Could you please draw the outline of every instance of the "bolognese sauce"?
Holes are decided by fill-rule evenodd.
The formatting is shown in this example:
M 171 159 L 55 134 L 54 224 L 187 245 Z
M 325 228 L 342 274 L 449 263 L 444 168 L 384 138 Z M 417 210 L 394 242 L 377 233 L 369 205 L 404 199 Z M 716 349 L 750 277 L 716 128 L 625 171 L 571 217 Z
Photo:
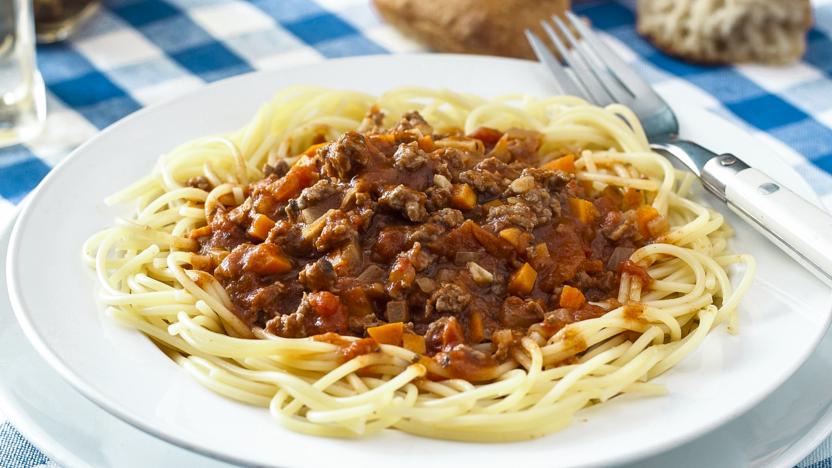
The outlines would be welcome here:
M 193 266 L 213 274 L 227 292 L 236 313 L 248 326 L 287 338 L 308 337 L 344 345 L 344 359 L 376 350 L 379 344 L 395 344 L 417 352 L 451 376 L 476 381 L 489 368 L 509 358 L 512 347 L 524 334 L 543 341 L 568 324 L 601 316 L 615 304 L 622 271 L 648 283 L 648 272 L 629 260 L 630 253 L 668 231 L 668 225 L 639 190 L 596 186 L 577 180 L 573 154 L 541 155 L 542 135 L 534 131 L 481 128 L 467 135 L 459 131 L 436 132 L 416 111 L 406 114 L 392 129 L 381 128 L 381 113 L 373 110 L 358 131 L 347 132 L 335 141 L 314 145 L 290 165 L 266 166 L 266 177 L 248 186 L 243 204 L 219 204 L 209 212 L 208 225 L 192 232 L 200 247 Z M 189 182 L 196 187 L 210 183 L 202 177 Z M 346 342 L 339 336 L 356 336 L 363 340 Z

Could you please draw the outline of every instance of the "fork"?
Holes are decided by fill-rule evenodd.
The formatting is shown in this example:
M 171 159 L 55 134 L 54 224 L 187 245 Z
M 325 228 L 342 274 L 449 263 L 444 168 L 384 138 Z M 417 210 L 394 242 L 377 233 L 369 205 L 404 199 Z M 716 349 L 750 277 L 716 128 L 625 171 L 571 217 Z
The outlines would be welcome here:
M 554 55 L 539 36 L 527 29 L 525 33 L 537 57 L 551 72 L 562 93 L 579 97 L 598 106 L 620 103 L 633 110 L 641 122 L 653 150 L 666 156 L 671 156 L 686 166 L 700 178 L 705 188 L 785 252 L 827 284 L 832 286 L 832 216 L 781 185 L 764 173 L 749 166 L 735 155 L 714 153 L 693 142 L 678 138 L 679 126 L 673 110 L 647 83 L 606 45 L 594 31 L 571 12 L 566 12 L 565 17 L 553 16 L 551 24 L 544 20 L 541 25 L 560 58 Z

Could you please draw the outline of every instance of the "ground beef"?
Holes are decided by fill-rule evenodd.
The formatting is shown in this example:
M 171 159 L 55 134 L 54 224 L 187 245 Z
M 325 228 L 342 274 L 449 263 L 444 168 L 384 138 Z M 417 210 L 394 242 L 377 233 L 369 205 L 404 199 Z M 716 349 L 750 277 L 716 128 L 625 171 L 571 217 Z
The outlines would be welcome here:
M 300 309 L 297 311 L 289 314 L 276 316 L 266 324 L 266 331 L 278 336 L 288 338 L 298 338 L 308 336 L 305 327 L 306 318 L 305 313 L 306 309 Z
M 520 297 L 510 296 L 503 303 L 499 317 L 501 323 L 510 328 L 524 330 L 531 325 L 539 322 L 543 319 L 544 313 L 543 307 L 538 301 L 532 300 L 524 300 Z
M 491 339 L 495 349 L 493 356 L 496 359 L 501 361 L 506 359 L 508 357 L 511 350 L 516 344 L 518 342 L 522 335 L 509 329 L 502 329 L 492 332 Z
M 296 201 L 298 208 L 302 210 L 309 207 L 314 206 L 344 191 L 343 187 L 331 179 L 321 179 L 313 185 L 302 190 Z
M 420 149 L 418 142 L 413 142 L 400 145 L 394 154 L 395 166 L 400 169 L 415 170 L 423 166 L 427 162 L 427 157 L 424 151 Z
M 359 315 L 361 316 L 350 315 L 348 322 L 348 326 L 351 333 L 356 336 L 362 336 L 366 333 L 366 329 L 383 324 L 383 323 L 375 314 L 369 313 L 371 314 Z
M 487 219 L 487 223 L 497 232 L 511 226 L 516 226 L 526 230 L 533 229 L 537 221 L 537 217 L 530 207 L 521 203 L 511 203 L 491 207 L 488 212 Z
M 506 131 L 502 138 L 505 142 L 505 149 L 512 160 L 521 160 L 531 154 L 535 154 L 541 146 L 542 140 L 542 135 L 538 132 L 513 128 Z
M 298 281 L 307 288 L 313 291 L 331 290 L 337 280 L 337 276 L 331 263 L 327 258 L 322 257 L 313 263 L 308 264 L 300 272 L 298 276 Z
M 426 222 L 415 227 L 408 232 L 407 237 L 407 245 L 411 244 L 415 242 L 419 242 L 427 245 L 433 242 L 447 231 L 440 225 L 432 222 Z
M 587 300 L 592 301 L 599 301 L 607 298 L 608 292 L 616 288 L 618 281 L 616 273 L 607 270 L 591 274 L 584 271 L 580 271 L 570 280 L 570 284 L 582 290 Z
M 553 216 L 560 216 L 560 203 L 556 198 L 552 198 L 550 194 L 546 189 L 540 188 L 534 188 L 516 196 L 518 203 L 528 206 L 536 216 L 534 223 L 534 227 L 550 222 Z
M 424 336 L 425 336 L 426 347 L 430 353 L 436 353 L 460 344 L 464 343 L 464 332 L 458 321 L 455 317 L 440 317 L 428 326 Z
M 272 164 L 266 164 L 263 170 L 265 177 L 273 176 L 272 175 L 278 178 L 283 177 L 288 171 L 290 167 L 288 163 L 285 160 L 281 159 Z
M 498 195 L 504 192 L 512 180 L 516 179 L 520 172 L 514 169 L 507 164 L 492 157 L 484 160 L 477 164 L 473 169 L 459 173 L 459 180 L 472 186 L 477 192 Z
M 461 211 L 451 208 L 444 208 L 433 213 L 428 220 L 430 222 L 439 223 L 450 229 L 460 226 L 464 221 L 465 219 Z
M 440 174 L 446 177 L 451 181 L 458 181 L 458 173 L 466 167 L 466 163 L 468 156 L 460 150 L 452 147 L 448 147 L 432 153 L 432 157 L 439 163 L 436 166 L 435 173 Z
M 212 189 L 212 185 L 210 181 L 204 176 L 198 176 L 190 178 L 186 181 L 186 185 L 190 187 L 197 188 L 203 190 L 207 192 Z
M 633 238 L 638 232 L 638 223 L 636 213 L 632 209 L 625 212 L 612 211 L 607 214 L 601 224 L 601 232 L 609 239 L 613 241 L 617 241 L 628 238 Z
M 357 233 L 345 215 L 341 212 L 336 212 L 335 214 L 328 217 L 320 234 L 315 240 L 314 245 L 318 252 L 328 252 L 334 248 L 356 239 Z
M 422 248 L 422 244 L 419 242 L 415 242 L 411 248 L 405 254 L 410 261 L 411 264 L 417 272 L 421 272 L 431 264 L 436 257 L 436 255 L 426 249 Z
M 555 171 L 539 168 L 524 168 L 520 176 L 529 176 L 533 177 L 538 185 L 549 190 L 557 190 L 565 186 L 570 181 L 574 179 L 572 174 L 559 170 Z
M 394 128 L 394 131 L 401 132 L 407 132 L 412 130 L 416 130 L 423 135 L 431 135 L 433 131 L 432 128 L 417 111 L 412 111 L 406 113 Z
M 424 221 L 427 217 L 427 212 L 425 206 L 426 202 L 426 198 L 425 194 L 412 189 L 404 185 L 399 185 L 394 188 L 385 192 L 379 199 L 380 206 L 388 208 L 392 210 L 400 212 L 403 216 L 411 221 L 418 222 Z
M 430 212 L 437 211 L 447 207 L 449 205 L 451 197 L 451 193 L 450 189 L 436 186 L 430 186 L 425 193 L 427 198 L 426 205 L 426 209 Z
M 461 312 L 468 306 L 471 301 L 471 296 L 464 288 L 452 283 L 447 283 L 440 286 L 437 290 L 432 293 L 426 306 L 427 315 L 432 315 L 434 312 L 438 314 L 456 314 Z
M 373 106 L 368 112 L 357 129 L 358 132 L 363 133 L 377 133 L 383 129 L 383 122 L 385 115 L 377 106 Z
M 337 177 L 342 180 L 348 180 L 354 172 L 366 165 L 369 160 L 369 150 L 364 136 L 356 132 L 350 131 L 341 136 L 336 142 L 327 146 L 325 151 L 322 151 L 323 163 L 323 172 L 330 177 Z

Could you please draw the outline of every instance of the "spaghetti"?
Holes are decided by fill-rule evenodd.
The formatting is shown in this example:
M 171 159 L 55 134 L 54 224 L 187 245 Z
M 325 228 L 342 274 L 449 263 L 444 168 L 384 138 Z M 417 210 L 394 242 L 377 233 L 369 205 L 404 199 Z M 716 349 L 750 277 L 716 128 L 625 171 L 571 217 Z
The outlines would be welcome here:
M 710 331 L 724 322 L 735 333 L 739 301 L 752 282 L 754 258 L 727 252 L 730 230 L 720 214 L 688 197 L 694 179 L 651 151 L 636 116 L 619 104 L 600 109 L 571 96 L 539 99 L 521 95 L 487 99 L 444 91 L 401 87 L 377 98 L 356 92 L 289 87 L 264 106 L 246 127 L 228 135 L 194 140 L 161 157 L 153 173 L 108 199 L 107 204 L 135 202 L 135 213 L 89 239 L 82 251 L 95 269 L 107 315 L 142 332 L 205 387 L 233 399 L 265 407 L 289 429 L 319 436 L 354 437 L 392 428 L 424 436 L 471 441 L 509 441 L 538 437 L 565 427 L 579 409 L 626 393 L 660 395 L 665 388 L 650 382 L 698 347 Z M 307 190 L 342 183 L 352 185 L 335 204 L 374 207 L 365 218 L 345 217 Z M 434 226 L 432 237 L 418 237 L 411 231 L 420 224 Z M 726 269 L 745 265 L 735 289 Z M 482 179 L 490 164 L 501 167 L 491 182 Z M 357 245 L 375 249 L 354 260 Z M 374 287 L 356 288 L 354 276 Z

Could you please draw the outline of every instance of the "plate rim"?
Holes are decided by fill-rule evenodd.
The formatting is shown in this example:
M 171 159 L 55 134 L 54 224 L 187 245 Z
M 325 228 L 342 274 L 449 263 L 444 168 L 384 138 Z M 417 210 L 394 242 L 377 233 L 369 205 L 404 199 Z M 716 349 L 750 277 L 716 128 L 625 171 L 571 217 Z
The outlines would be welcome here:
M 61 377 L 97 406 L 137 428 L 162 440 L 194 452 L 232 463 L 251 464 L 252 460 L 192 443 L 182 437 L 157 429 L 131 414 L 110 398 L 98 391 L 78 375 L 43 338 L 30 318 L 15 269 L 20 263 L 18 258 L 23 226 L 32 213 L 31 207 L 43 190 L 69 166 L 77 162 L 78 156 L 103 136 L 117 131 L 134 120 L 159 109 L 190 98 L 211 88 L 223 86 L 230 81 L 249 79 L 251 75 L 273 73 L 280 70 L 298 70 L 319 68 L 333 62 L 398 60 L 403 59 L 428 60 L 498 61 L 528 65 L 537 63 L 529 60 L 500 57 L 452 54 L 414 53 L 406 54 L 347 57 L 308 64 L 255 71 L 231 77 L 201 86 L 175 97 L 155 103 L 128 115 L 102 130 L 70 153 L 66 158 L 53 168 L 27 198 L 27 202 L 20 210 L 12 229 L 5 268 L 10 302 L 15 316 L 25 335 L 36 350 Z M 645 450 L 635 451 L 622 456 L 615 463 L 627 463 L 658 454 L 691 441 L 724 425 L 749 411 L 787 381 L 815 351 L 826 333 L 820 333 L 799 357 L 792 369 L 779 375 L 770 391 L 751 399 L 703 425 L 698 431 L 692 431 L 682 436 L 670 438 Z M 753 136 L 739 126 L 709 111 L 704 106 L 697 109 L 704 111 L 745 135 Z M 825 317 L 822 329 L 827 330 L 832 322 L 832 294 L 827 299 Z M 814 201 L 818 200 L 817 194 L 811 189 L 803 178 L 799 177 L 806 192 L 812 196 Z M 755 138 L 758 143 L 774 153 L 772 148 Z M 794 169 L 783 161 L 783 166 L 796 173 Z M 587 462 L 576 466 L 588 466 Z

